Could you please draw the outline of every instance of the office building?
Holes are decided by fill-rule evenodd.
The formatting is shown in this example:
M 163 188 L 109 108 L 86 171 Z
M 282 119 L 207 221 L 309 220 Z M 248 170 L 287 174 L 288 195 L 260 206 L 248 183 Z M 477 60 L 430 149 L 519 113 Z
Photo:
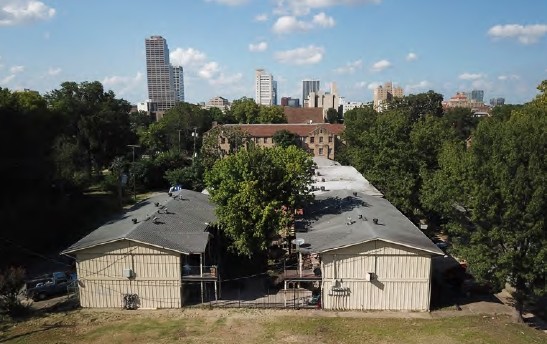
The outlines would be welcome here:
M 303 80 L 302 83 L 302 101 L 303 107 L 307 107 L 308 105 L 306 101 L 308 97 L 311 92 L 318 92 L 320 89 L 320 81 L 318 80 Z
M 472 90 L 471 95 L 471 101 L 483 103 L 484 101 L 484 91 L 482 90 Z
M 504 105 L 505 101 L 505 98 L 501 98 L 502 97 L 498 98 L 491 98 L 490 100 L 490 104 L 491 106 L 495 106 Z
M 282 97 L 281 99 L 281 103 L 280 105 L 284 107 L 296 107 L 296 108 L 300 107 L 300 103 L 298 98 L 286 97 Z
M 184 88 L 184 80 L 183 67 L 181 66 L 172 66 L 173 74 L 174 89 L 175 95 L 175 99 L 178 101 L 183 102 L 185 101 Z
M 330 92 L 320 91 L 314 91 L 310 92 L 306 100 L 308 108 L 323 108 L 323 117 L 326 118 L 326 115 L 329 109 L 336 109 L 341 115 L 341 107 L 340 98 L 337 93 L 336 83 L 332 83 Z
M 147 76 L 148 94 L 148 98 L 151 102 L 155 103 L 157 107 L 157 111 L 164 112 L 171 108 L 176 104 L 177 100 L 175 96 L 173 69 L 169 61 L 169 51 L 166 40 L 160 36 L 153 36 L 145 39 Z
M 374 109 L 380 112 L 384 109 L 388 102 L 392 101 L 395 98 L 399 98 L 403 97 L 404 93 L 403 88 L 399 87 L 393 87 L 392 82 L 386 82 L 383 86 L 381 85 L 375 88 L 374 93 Z
M 276 91 L 275 87 L 275 83 L 272 74 L 266 73 L 264 69 L 257 69 L 255 72 L 255 102 L 260 105 L 270 106 L 275 104 Z
M 220 109 L 223 113 L 227 110 L 229 110 L 231 105 L 229 101 L 227 99 L 220 96 L 217 96 L 212 98 L 205 104 L 202 107 L 206 109 L 216 108 Z

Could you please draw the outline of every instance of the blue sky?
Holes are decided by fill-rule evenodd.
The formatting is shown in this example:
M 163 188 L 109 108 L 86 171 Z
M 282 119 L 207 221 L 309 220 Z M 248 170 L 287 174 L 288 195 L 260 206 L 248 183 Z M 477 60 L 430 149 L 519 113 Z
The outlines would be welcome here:
M 455 1 L 421 0 L 190 0 L 179 1 L 109 0 L 69 1 L 65 0 L 0 0 L 0 86 L 15 89 L 29 88 L 44 92 L 57 88 L 64 81 L 100 81 L 119 96 L 134 103 L 147 98 L 144 38 L 159 34 L 167 39 L 173 64 L 183 64 L 185 75 L 186 100 L 190 102 L 206 101 L 217 95 L 233 100 L 245 96 L 254 97 L 254 69 L 265 68 L 278 82 L 278 95 L 301 98 L 301 79 L 320 79 L 322 89 L 327 90 L 330 82 L 336 82 L 339 93 L 350 101 L 371 101 L 373 88 L 379 83 L 391 81 L 405 88 L 405 94 L 423 92 L 432 89 L 448 98 L 458 91 L 485 90 L 485 99 L 504 96 L 509 103 L 521 103 L 532 99 L 536 93 L 536 86 L 547 77 L 547 0 L 465 0 Z

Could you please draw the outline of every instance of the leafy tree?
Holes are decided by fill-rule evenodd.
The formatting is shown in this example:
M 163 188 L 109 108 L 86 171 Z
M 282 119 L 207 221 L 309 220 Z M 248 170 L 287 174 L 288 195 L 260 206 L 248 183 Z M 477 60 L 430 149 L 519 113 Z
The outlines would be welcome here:
M 281 130 L 274 133 L 274 134 L 272 138 L 274 144 L 285 148 L 290 146 L 293 145 L 298 147 L 299 145 L 299 136 L 287 130 Z
M 259 118 L 260 106 L 251 98 L 243 97 L 233 101 L 229 113 L 234 118 L 237 123 L 248 124 L 259 123 Z
M 473 112 L 467 108 L 458 107 L 456 108 L 448 109 L 444 114 L 443 119 L 446 123 L 447 126 L 451 126 L 456 132 L 458 136 L 461 140 L 467 139 L 471 134 L 471 133 L 476 127 L 480 118 L 474 117 Z
M 285 116 L 283 107 L 277 106 L 260 106 L 259 109 L 258 119 L 258 123 L 287 123 L 287 120 Z
M 24 284 L 25 271 L 19 267 L 11 267 L 0 273 L 0 310 L 6 311 L 10 314 L 15 315 L 19 311 L 23 309 L 23 307 L 18 297 L 21 290 Z
M 326 120 L 327 122 L 332 124 L 336 123 L 340 123 L 342 119 L 339 113 L 340 112 L 333 108 L 329 108 L 327 111 L 326 116 Z
M 218 124 L 232 124 L 237 123 L 231 112 L 227 109 L 226 108 L 224 112 L 220 109 L 216 107 L 213 107 L 209 109 L 209 110 L 212 120 Z
M 249 142 L 249 135 L 236 126 L 216 126 L 205 134 L 203 138 L 203 145 L 201 149 L 201 158 L 200 160 L 203 166 L 206 171 L 212 168 L 216 161 L 227 155 L 233 154 L 242 148 L 246 148 Z M 228 151 L 223 151 L 220 145 L 220 141 L 223 137 L 229 145 Z
M 131 132 L 129 118 L 130 104 L 125 100 L 116 98 L 112 91 L 105 92 L 101 82 L 94 82 L 83 82 L 79 84 L 74 82 L 65 82 L 61 84 L 61 88 L 53 91 L 45 95 L 48 108 L 62 117 L 65 123 L 63 134 L 77 145 L 84 159 L 79 159 L 84 162 L 83 169 L 87 171 L 89 178 L 93 169 L 98 176 L 103 168 L 109 165 L 115 156 L 126 154 L 127 150 L 126 145 L 132 142 L 135 135 Z
M 443 116 L 443 110 L 442 106 L 443 96 L 431 90 L 426 93 L 413 94 L 399 98 L 395 98 L 392 102 L 388 103 L 388 109 L 399 109 L 405 111 L 410 118 L 411 121 L 415 121 L 420 118 L 426 115 L 431 115 L 439 117 Z
M 291 220 L 295 210 L 310 199 L 309 186 L 312 180 L 312 169 L 313 161 L 308 154 L 294 146 L 286 148 L 277 146 L 270 149 L 257 148 L 242 150 L 223 159 L 217 161 L 212 169 L 206 173 L 205 180 L 213 202 L 217 203 L 217 214 L 220 227 L 227 237 L 231 239 L 231 246 L 234 251 L 241 255 L 251 256 L 256 253 L 266 250 L 271 239 L 276 233 L 286 230 Z
M 193 164 L 189 166 L 174 169 L 166 171 L 164 178 L 168 181 L 170 185 L 181 185 L 183 188 L 201 192 L 204 188 L 203 178 L 204 176 L 204 172 L 203 167 L 199 159 L 195 159 Z
M 533 293 L 542 294 L 546 292 L 546 281 L 547 241 L 545 227 L 546 192 L 547 168 L 544 155 L 547 144 L 547 107 L 537 99 L 511 114 L 509 119 L 493 118 L 481 121 L 473 136 L 472 146 L 466 150 L 463 146 L 448 145 L 444 147 L 439 160 L 441 168 L 424 187 L 430 192 L 429 198 L 424 200 L 425 204 L 443 214 L 449 221 L 449 233 L 454 236 L 454 248 L 457 255 L 467 260 L 471 271 L 478 280 L 491 282 L 496 288 L 502 288 L 507 281 L 515 287 L 517 318 L 521 320 L 522 305 L 526 295 Z

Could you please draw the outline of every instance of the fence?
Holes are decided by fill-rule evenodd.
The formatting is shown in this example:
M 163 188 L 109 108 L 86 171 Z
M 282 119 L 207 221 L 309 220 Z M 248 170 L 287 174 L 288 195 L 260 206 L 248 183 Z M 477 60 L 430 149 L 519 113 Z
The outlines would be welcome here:
M 184 297 L 184 307 L 195 306 L 201 307 L 204 306 L 216 308 L 283 308 L 287 309 L 318 308 L 317 298 L 312 297 L 318 293 L 317 286 L 310 282 L 302 282 L 298 285 L 294 284 L 294 288 L 283 289 L 272 285 L 267 277 L 255 277 L 253 278 L 240 279 L 221 283 L 221 293 L 219 293 L 219 297 L 215 300 L 214 285 L 211 283 L 204 282 L 203 299 L 203 304 L 201 301 L 201 283 L 191 283 L 185 284 Z

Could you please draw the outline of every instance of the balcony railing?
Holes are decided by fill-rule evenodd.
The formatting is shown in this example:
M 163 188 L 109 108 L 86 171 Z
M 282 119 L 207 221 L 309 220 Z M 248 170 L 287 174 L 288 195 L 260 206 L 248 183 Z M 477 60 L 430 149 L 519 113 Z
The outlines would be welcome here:
M 207 280 L 214 279 L 218 279 L 218 271 L 217 266 L 213 265 L 214 266 L 197 266 L 183 265 L 182 270 L 182 279 L 184 280 L 209 279 Z

